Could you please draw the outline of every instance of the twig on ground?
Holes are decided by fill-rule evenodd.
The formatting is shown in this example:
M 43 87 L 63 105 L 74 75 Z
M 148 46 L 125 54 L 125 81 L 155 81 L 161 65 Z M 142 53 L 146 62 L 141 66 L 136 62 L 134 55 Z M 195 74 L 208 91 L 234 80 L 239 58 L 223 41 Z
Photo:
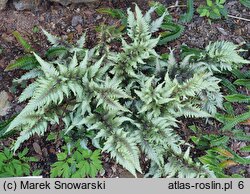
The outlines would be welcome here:
M 187 5 L 174 5 L 167 7 L 167 9 L 179 7 L 187 7 Z
M 235 16 L 228 14 L 228 17 L 232 18 L 246 21 L 250 22 L 250 19 L 240 17 L 236 16 Z

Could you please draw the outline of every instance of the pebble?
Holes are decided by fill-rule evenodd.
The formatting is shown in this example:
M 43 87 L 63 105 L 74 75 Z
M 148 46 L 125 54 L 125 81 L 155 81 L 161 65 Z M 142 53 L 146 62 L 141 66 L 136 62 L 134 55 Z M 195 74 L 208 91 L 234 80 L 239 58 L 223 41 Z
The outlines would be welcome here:
M 83 20 L 82 16 L 73 16 L 72 21 L 71 19 L 71 24 L 74 28 L 75 27 L 79 24 L 83 24 Z
M 15 112 L 18 113 L 20 113 L 22 111 L 23 107 L 21 105 L 17 105 L 15 108 Z
M 97 15 L 96 20 L 99 20 L 103 17 L 101 15 Z
M 220 27 L 216 27 L 219 32 L 224 35 L 227 36 L 228 34 L 225 30 L 225 29 Z

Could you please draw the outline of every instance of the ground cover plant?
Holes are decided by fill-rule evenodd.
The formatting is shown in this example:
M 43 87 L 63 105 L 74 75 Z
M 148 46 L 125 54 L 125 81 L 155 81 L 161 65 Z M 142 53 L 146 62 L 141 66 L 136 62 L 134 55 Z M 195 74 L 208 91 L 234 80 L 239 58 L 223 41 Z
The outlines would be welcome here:
M 117 9 L 99 9 L 98 12 L 120 19 L 120 24 L 114 28 L 103 25 L 96 28 L 99 41 L 90 47 L 85 46 L 88 35 L 84 32 L 76 42 L 67 41 L 46 29 L 40 29 L 51 43 L 44 55 L 32 47 L 18 31 L 13 32 L 14 37 L 24 48 L 26 55 L 5 67 L 6 71 L 21 69 L 27 71 L 13 82 L 23 85 L 24 89 L 18 98 L 19 103 L 23 103 L 24 107 L 19 113 L 1 124 L 1 138 L 14 137 L 13 145 L 3 151 L 0 160 L 4 162 L 7 156 L 5 152 L 12 156 L 17 154 L 20 161 L 40 163 L 32 158 L 22 159 L 29 151 L 24 146 L 26 142 L 30 141 L 34 138 L 46 138 L 46 141 L 55 142 L 60 145 L 60 152 L 55 153 L 56 159 L 52 162 L 49 173 L 49 177 L 96 177 L 103 173 L 105 162 L 101 161 L 101 155 L 111 159 L 136 177 L 141 174 L 146 177 L 171 177 L 188 178 L 211 177 L 244 177 L 247 172 L 227 173 L 227 167 L 250 164 L 250 159 L 240 155 L 226 145 L 231 141 L 242 141 L 246 143 L 240 150 L 245 153 L 249 152 L 249 135 L 237 126 L 247 124 L 250 117 L 249 110 L 239 114 L 232 111 L 236 103 L 246 106 L 249 102 L 248 90 L 249 86 L 249 70 L 240 70 L 249 64 L 249 60 L 242 58 L 247 49 L 228 41 L 218 41 L 210 42 L 202 48 L 190 48 L 184 45 L 178 50 L 166 44 L 180 37 L 184 31 L 183 23 L 190 22 L 194 12 L 193 2 L 188 1 L 187 12 L 176 22 L 163 4 L 151 1 L 149 10 L 143 12 L 137 4 L 125 12 Z M 199 120 L 206 125 L 211 126 L 209 130 L 201 129 L 202 126 L 189 125 L 186 132 L 182 130 L 184 122 Z M 3 177 L 7 171 L 9 176 L 16 176 L 33 175 L 28 166 L 22 174 L 14 174 L 15 170 L 6 170 L 2 164 Z M 167 45 L 168 50 L 161 52 L 162 45 Z M 213 123 L 219 124 L 220 128 L 213 129 Z M 33 172 L 36 176 L 40 171 Z M 112 49 L 115 44 L 117 49 Z

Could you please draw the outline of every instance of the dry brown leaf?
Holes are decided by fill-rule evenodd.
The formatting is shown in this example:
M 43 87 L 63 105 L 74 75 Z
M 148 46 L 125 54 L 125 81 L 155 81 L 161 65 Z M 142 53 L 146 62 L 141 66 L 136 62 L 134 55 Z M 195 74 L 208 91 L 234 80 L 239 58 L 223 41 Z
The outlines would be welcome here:
M 8 100 L 8 96 L 9 97 L 7 92 L 3 91 L 1 91 L 0 94 L 0 116 L 5 116 L 8 112 L 8 111 L 10 108 L 10 104 Z
M 219 167 L 226 168 L 237 165 L 239 163 L 237 163 L 232 160 L 227 160 L 222 162 L 218 165 L 221 166 Z
M 33 147 L 36 153 L 40 155 L 42 155 L 42 151 L 40 145 L 38 143 L 34 142 L 33 145 Z
M 250 126 L 250 117 L 249 119 L 245 121 L 240 123 L 241 125 L 245 125 Z

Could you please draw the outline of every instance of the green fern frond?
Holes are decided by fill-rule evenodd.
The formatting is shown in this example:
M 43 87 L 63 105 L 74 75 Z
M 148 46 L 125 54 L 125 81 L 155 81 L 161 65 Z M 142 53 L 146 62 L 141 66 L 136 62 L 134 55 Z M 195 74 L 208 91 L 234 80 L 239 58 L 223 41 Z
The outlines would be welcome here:
M 231 94 L 233 95 L 229 95 L 225 96 L 225 99 L 230 102 L 247 103 L 249 103 L 250 101 L 250 96 L 245 95 L 241 94 Z
M 168 23 L 163 23 L 161 27 L 162 31 L 163 29 L 164 31 L 160 33 L 161 37 L 161 38 L 158 43 L 158 45 L 163 45 L 178 38 L 183 34 L 184 30 L 184 26 L 174 23 L 170 22 Z
M 36 67 L 40 65 L 39 64 L 34 56 L 28 55 L 25 56 L 20 58 L 19 58 L 13 63 L 9 64 L 5 69 L 5 71 L 8 71 L 16 69 L 31 69 Z
M 59 46 L 55 47 L 55 46 L 50 48 L 46 51 L 45 56 L 49 59 L 60 58 L 66 55 L 68 51 L 67 48 L 66 48 L 62 46 Z
M 223 130 L 228 130 L 240 123 L 245 121 L 249 119 L 250 117 L 250 111 L 247 112 L 236 116 L 221 129 Z
M 181 16 L 180 18 L 181 22 L 190 22 L 192 20 L 194 12 L 194 0 L 187 0 L 187 13 L 186 13 L 182 15 Z
M 246 87 L 248 89 L 250 89 L 250 79 L 238 79 L 233 83 L 236 85 L 240 85 Z

